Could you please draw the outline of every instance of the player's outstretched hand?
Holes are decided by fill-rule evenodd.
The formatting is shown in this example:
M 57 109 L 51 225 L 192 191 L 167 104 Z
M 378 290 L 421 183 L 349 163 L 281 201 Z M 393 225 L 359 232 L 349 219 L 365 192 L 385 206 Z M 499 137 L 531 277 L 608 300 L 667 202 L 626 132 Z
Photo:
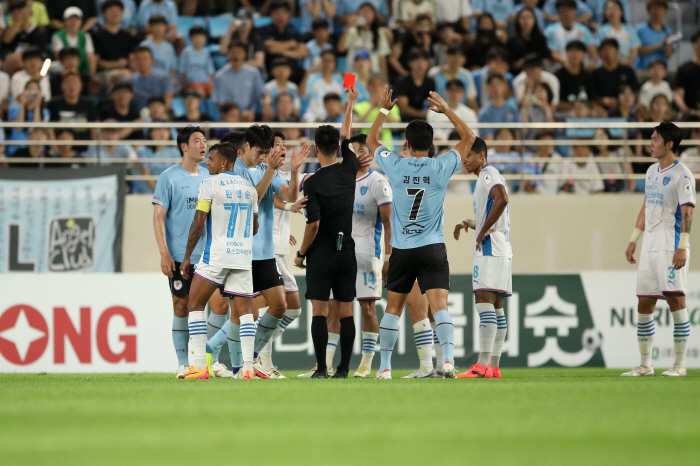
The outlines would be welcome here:
M 305 207 L 308 197 L 303 197 L 295 202 L 291 207 L 290 210 L 293 212 L 298 213 L 302 213 L 301 209 Z
M 385 87 L 384 94 L 382 100 L 382 108 L 384 108 L 391 111 L 397 102 L 397 99 L 392 101 L 392 96 L 393 90 L 390 89 L 388 85 Z
M 678 270 L 685 266 L 687 259 L 687 249 L 677 249 L 673 256 L 673 265 L 676 270 Z
M 290 162 L 291 162 L 291 167 L 293 171 L 298 170 L 304 162 L 310 153 L 310 146 L 305 143 L 301 148 L 298 153 L 295 150 L 292 154 Z
M 449 107 L 445 101 L 437 92 L 431 91 L 428 98 L 429 106 L 431 110 L 437 113 L 444 113 Z
M 161 256 L 161 269 L 162 273 L 170 278 L 173 278 L 173 273 L 176 269 L 175 263 L 172 257 L 169 253 L 165 253 L 167 254 Z
M 476 240 L 476 247 L 478 251 L 481 251 L 481 244 L 486 236 L 488 236 L 492 233 L 496 231 L 497 230 L 492 229 L 487 231 L 486 234 L 479 234 L 479 235 Z
M 346 95 L 347 93 L 348 95 L 348 103 L 355 103 L 359 93 L 354 87 L 350 87 L 345 90 Z
M 297 242 L 296 238 L 292 235 L 290 235 L 290 239 L 289 241 L 291 246 L 296 246 Z
M 185 257 L 182 262 L 180 266 L 180 271 L 181 275 L 185 280 L 189 279 L 189 275 L 190 259 L 189 257 Z
M 362 168 L 370 166 L 371 163 L 374 157 L 373 156 L 370 152 L 367 152 L 362 155 L 356 156 L 358 164 Z
M 275 147 L 270 151 L 269 161 L 268 165 L 271 169 L 276 170 L 285 163 L 284 155 L 284 151 L 279 147 Z
M 630 264 L 636 264 L 636 260 L 634 259 L 634 255 L 636 248 L 636 243 L 630 242 L 628 247 L 625 253 L 625 256 L 627 260 Z M 674 257 L 675 259 L 675 254 Z

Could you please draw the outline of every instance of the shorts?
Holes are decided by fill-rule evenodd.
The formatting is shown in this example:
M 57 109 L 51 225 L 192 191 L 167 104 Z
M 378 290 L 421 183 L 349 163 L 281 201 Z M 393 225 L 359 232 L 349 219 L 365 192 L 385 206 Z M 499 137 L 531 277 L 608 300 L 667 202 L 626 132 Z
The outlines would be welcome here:
M 356 298 L 358 301 L 365 300 L 377 300 L 381 299 L 382 267 L 382 261 L 372 254 L 356 253 L 357 272 L 356 279 Z M 330 300 L 335 300 L 333 293 L 331 291 Z
M 409 293 L 417 279 L 422 294 L 431 289 L 450 289 L 450 274 L 445 243 L 437 243 L 416 248 L 406 249 L 393 248 L 390 260 L 386 286 L 389 291 L 405 294 Z
M 252 260 L 252 271 L 253 289 L 255 293 L 261 292 L 278 286 L 284 286 L 285 284 L 276 260 L 276 259 L 257 260 Z
M 332 291 L 334 300 L 341 302 L 350 302 L 354 301 L 356 294 L 357 265 L 354 247 L 345 247 L 340 251 L 330 248 L 316 247 L 307 254 L 306 261 L 307 265 L 306 272 L 306 299 L 328 301 Z
M 276 262 L 278 269 L 281 273 L 285 288 L 287 294 L 298 292 L 298 286 L 294 275 L 289 265 L 286 260 L 284 255 L 276 255 Z
M 473 291 L 487 291 L 496 293 L 500 296 L 512 296 L 512 259 L 506 256 L 499 256 L 481 255 L 474 258 L 473 281 Z
M 686 291 L 687 277 L 687 272 L 689 267 L 690 251 L 687 251 L 687 258 L 685 266 L 676 271 L 672 265 L 674 252 L 672 251 L 649 251 L 642 249 L 640 256 L 637 277 L 637 282 L 636 293 L 638 297 L 648 297 L 664 299 L 663 293 L 673 293 L 685 295 Z
M 188 271 L 189 279 L 184 279 L 181 274 L 180 269 L 181 262 L 175 262 L 176 269 L 173 273 L 173 278 L 168 277 L 171 294 L 176 297 L 181 298 L 188 297 L 192 279 L 195 268 L 194 264 L 191 264 Z
M 238 296 L 245 297 L 253 297 L 253 286 L 252 273 L 250 269 L 231 269 L 218 267 L 200 262 L 196 267 L 194 274 L 210 283 L 217 285 L 221 289 L 223 297 L 234 297 Z

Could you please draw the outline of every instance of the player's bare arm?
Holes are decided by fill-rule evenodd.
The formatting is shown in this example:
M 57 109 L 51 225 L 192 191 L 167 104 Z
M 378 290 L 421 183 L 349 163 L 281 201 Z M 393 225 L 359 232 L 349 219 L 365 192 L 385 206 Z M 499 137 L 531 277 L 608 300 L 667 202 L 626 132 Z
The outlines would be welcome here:
M 681 224 L 681 233 L 678 247 L 674 253 L 673 260 L 673 265 L 676 270 L 680 269 L 685 266 L 687 259 L 687 249 L 689 240 L 689 236 L 692 222 L 693 206 L 691 205 L 681 206 L 681 213 L 682 217 Z
M 453 148 L 462 156 L 470 151 L 476 137 L 474 133 L 464 121 L 456 115 L 446 102 L 438 93 L 431 91 L 428 100 L 432 111 L 445 114 L 454 126 L 461 139 L 461 141 Z
M 180 269 L 181 274 L 183 278 L 188 279 L 189 277 L 188 271 L 190 264 L 190 257 L 200 238 L 203 230 L 208 213 L 198 209 L 196 211 L 189 231 L 187 244 L 185 254 Z M 257 222 L 257 217 L 254 218 Z
M 373 154 L 381 145 L 379 141 L 379 137 L 381 133 L 382 126 L 389 112 L 396 104 L 398 100 L 392 100 L 392 95 L 393 91 L 386 85 L 382 101 L 382 107 L 367 136 L 367 145 L 369 152 Z
M 496 185 L 491 189 L 490 196 L 493 201 L 492 208 L 484 222 L 484 224 L 476 239 L 476 246 L 479 251 L 481 250 L 481 243 L 485 237 L 494 231 L 491 228 L 501 216 L 507 207 L 508 201 L 507 191 L 503 185 Z
M 294 151 L 290 159 L 291 167 L 291 175 L 289 184 L 280 188 L 279 192 L 280 196 L 290 202 L 294 202 L 298 199 L 299 176 L 298 171 L 310 153 L 310 147 L 306 142 L 298 152 Z
M 258 204 L 262 201 L 267 191 L 278 168 L 283 165 L 284 161 L 283 152 L 283 148 L 275 147 L 271 150 L 268 162 L 269 162 L 264 174 L 256 186 L 256 190 L 258 195 Z
M 168 250 L 166 238 L 165 219 L 167 211 L 164 207 L 158 204 L 154 204 L 154 229 L 156 241 L 161 258 L 161 270 L 163 274 L 171 278 L 173 277 L 173 273 L 176 269 L 175 262 Z
M 454 232 L 454 236 L 455 240 L 459 240 L 462 228 L 466 233 L 470 229 L 475 230 L 476 223 L 474 219 L 462 219 L 455 227 Z
M 392 251 L 392 247 L 390 243 L 391 239 L 392 231 L 391 216 L 392 218 L 392 204 L 387 204 L 379 207 L 380 217 L 385 230 L 384 242 L 385 244 L 385 261 L 382 268 L 382 276 L 386 281 L 389 265 L 389 257 Z
M 318 232 L 320 224 L 320 220 L 314 222 L 306 224 L 301 246 L 300 246 L 297 257 L 294 258 L 295 265 L 299 266 L 303 265 L 304 257 L 308 251 L 309 247 L 313 242 Z
M 348 96 L 348 98 L 344 120 L 340 130 L 340 137 L 341 141 L 350 137 L 351 135 L 352 119 L 354 110 L 354 105 L 358 96 L 359 92 L 355 89 L 351 87 L 346 89 L 345 92 Z
M 635 227 L 627 249 L 625 253 L 625 257 L 630 264 L 636 264 L 636 260 L 634 258 L 634 254 L 636 250 L 636 245 L 638 241 L 641 237 L 644 231 L 645 225 L 645 212 L 646 198 L 639 213 Z

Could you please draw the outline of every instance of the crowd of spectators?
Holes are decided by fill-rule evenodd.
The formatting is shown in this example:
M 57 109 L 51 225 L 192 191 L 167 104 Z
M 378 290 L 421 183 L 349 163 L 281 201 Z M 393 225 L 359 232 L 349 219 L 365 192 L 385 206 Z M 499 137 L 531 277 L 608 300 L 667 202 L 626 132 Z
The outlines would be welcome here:
M 647 0 L 645 21 L 632 25 L 629 0 L 88 0 L 13 0 L 2 3 L 4 14 L 0 16 L 1 59 L 0 84 L 0 115 L 8 122 L 71 122 L 77 126 L 60 130 L 7 128 L 1 136 L 8 140 L 81 140 L 97 138 L 96 130 L 80 129 L 83 122 L 342 122 L 344 110 L 343 72 L 354 73 L 359 94 L 356 121 L 372 123 L 379 112 L 382 90 L 388 83 L 399 103 L 387 118 L 391 122 L 407 122 L 416 118 L 444 124 L 446 118 L 427 110 L 426 97 L 436 90 L 465 121 L 491 123 L 591 121 L 663 121 L 667 119 L 698 121 L 700 94 L 700 31 L 689 38 L 696 56 L 670 75 L 668 68 L 681 36 L 667 26 L 668 0 Z M 506 160 L 496 164 L 503 173 L 615 174 L 644 173 L 648 164 L 624 162 L 625 156 L 648 156 L 645 146 L 628 146 L 615 139 L 648 139 L 647 131 L 583 130 L 541 131 L 541 129 L 480 129 L 480 135 L 487 140 L 597 139 L 590 146 L 554 147 L 546 144 L 494 145 L 490 156 Z M 158 175 L 168 164 L 150 163 L 145 159 L 177 157 L 176 149 L 164 142 L 174 138 L 174 130 L 102 130 L 102 140 L 154 140 L 152 146 L 100 145 L 86 150 L 85 146 L 4 146 L 5 156 L 37 157 L 36 166 L 80 166 L 75 160 L 65 164 L 43 164 L 42 158 L 134 158 L 133 171 Z M 638 183 L 612 180 L 512 182 L 512 190 L 538 193 L 640 190 Z M 311 133 L 291 127 L 283 132 L 289 140 L 302 141 Z M 529 157 L 571 157 L 566 163 L 526 162 Z M 139 182 L 132 185 L 133 192 L 150 192 L 153 182 Z M 381 138 L 400 140 L 402 132 L 385 129 Z M 451 138 L 450 130 L 435 130 L 437 141 Z M 596 162 L 594 156 L 619 157 L 621 162 Z M 215 140 L 228 130 L 216 129 L 208 136 Z M 697 147 L 685 150 L 684 155 L 697 156 Z

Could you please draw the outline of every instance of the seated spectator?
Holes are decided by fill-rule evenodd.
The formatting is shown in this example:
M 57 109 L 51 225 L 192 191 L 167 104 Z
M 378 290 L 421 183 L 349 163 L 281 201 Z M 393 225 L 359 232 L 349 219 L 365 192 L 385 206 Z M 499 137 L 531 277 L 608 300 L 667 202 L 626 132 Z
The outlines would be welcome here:
M 360 101 L 356 102 L 354 109 L 358 116 L 354 121 L 361 123 L 373 123 L 376 119 L 382 107 L 383 93 L 387 84 L 386 79 L 382 74 L 374 74 L 369 78 L 367 86 L 370 98 L 366 101 Z M 402 120 L 398 106 L 396 104 L 389 112 L 385 121 L 389 123 L 398 123 Z M 392 131 L 385 127 L 381 129 L 380 140 L 392 140 Z M 364 134 L 368 133 L 369 129 L 363 129 L 359 131 Z
M 50 20 L 51 29 L 58 30 L 66 28 L 66 21 L 65 10 L 71 7 L 75 7 L 81 10 L 84 15 L 84 22 L 82 27 L 82 31 L 87 32 L 91 30 L 96 24 L 97 20 L 97 10 L 95 0 L 51 0 L 46 2 L 47 10 Z M 81 19 L 83 18 L 81 14 Z
M 299 83 L 303 76 L 304 70 L 298 65 L 298 60 L 305 58 L 308 53 L 305 43 L 300 41 L 300 37 L 294 26 L 290 23 L 291 9 L 290 4 L 283 0 L 275 0 L 270 8 L 270 12 L 272 19 L 272 23 L 259 29 L 259 36 L 260 40 L 264 45 L 266 56 L 265 63 L 268 73 L 270 73 L 272 61 L 277 57 L 285 57 L 290 60 L 292 67 L 292 82 Z
M 451 26 L 457 34 L 469 34 L 471 30 L 470 18 L 474 15 L 470 0 L 433 0 L 435 13 L 433 18 L 439 29 L 444 26 Z
M 462 46 L 464 39 L 460 34 L 456 33 L 452 25 L 444 25 L 439 27 L 438 31 L 437 42 L 432 45 L 433 57 L 432 64 L 435 66 L 442 66 L 446 64 L 447 60 L 447 51 L 450 46 L 454 45 L 458 45 Z
M 560 83 L 558 78 L 550 72 L 544 70 L 544 65 L 542 59 L 536 55 L 530 55 L 526 57 L 523 71 L 513 79 L 513 85 L 516 101 L 519 106 L 527 105 L 527 102 L 522 102 L 528 88 L 532 94 L 535 84 L 542 82 L 548 85 L 551 96 L 549 103 L 556 106 L 559 102 Z
M 684 117 L 688 117 L 692 113 L 697 112 L 699 108 L 700 98 L 700 79 L 697 78 L 700 76 L 700 29 L 691 36 L 691 42 L 694 53 L 694 58 L 680 66 L 676 75 L 676 87 L 674 91 L 674 101 Z
M 412 28 L 418 17 L 424 15 L 434 19 L 435 14 L 434 7 L 432 0 L 398 0 L 398 5 L 399 7 L 397 12 L 393 12 L 393 16 L 397 24 L 404 28 Z
M 25 91 L 26 85 L 30 80 L 36 80 L 39 84 L 44 101 L 50 101 L 52 96 L 50 80 L 47 74 L 42 76 L 41 72 L 44 62 L 42 51 L 35 47 L 26 48 L 22 53 L 22 57 L 23 69 L 14 73 L 11 79 L 11 92 L 13 99 L 17 99 L 17 97 Z
M 403 122 L 409 122 L 415 119 L 426 119 L 428 109 L 427 100 L 430 92 L 436 90 L 434 80 L 426 75 L 430 65 L 428 53 L 424 49 L 416 48 L 410 53 L 408 64 L 410 70 L 410 74 L 401 78 L 396 82 L 394 90 L 394 95 L 398 100 L 398 104 Z
M 16 149 L 12 154 L 13 157 L 22 157 L 26 158 L 30 157 L 36 159 L 36 163 L 13 163 L 9 164 L 9 168 L 41 168 L 50 167 L 52 164 L 44 164 L 43 160 L 51 157 L 51 155 L 48 146 L 38 145 L 19 146 L 14 146 Z M 28 137 L 29 141 L 45 141 L 50 139 L 50 137 L 48 129 L 40 127 L 34 127 L 29 132 Z M 9 150 L 12 146 L 7 146 Z M 27 137 L 24 138 L 26 141 Z
M 513 0 L 472 0 L 472 7 L 474 12 L 474 16 L 478 17 L 485 13 L 491 15 L 495 23 L 497 29 L 505 30 L 508 26 L 508 20 L 515 7 Z
M 240 111 L 237 105 L 231 102 L 232 103 L 225 103 L 219 107 L 219 111 L 222 122 L 232 123 L 236 123 L 240 122 Z M 221 139 L 221 138 L 232 130 L 231 128 L 217 128 L 215 134 L 217 139 Z
M 495 167 L 503 174 L 508 175 L 524 173 L 529 174 L 536 174 L 536 165 L 525 160 L 531 158 L 529 153 L 522 154 L 515 150 L 509 145 L 503 143 L 495 146 L 489 151 L 489 163 Z M 509 192 L 531 192 L 535 189 L 529 181 L 522 182 L 519 180 L 511 180 L 507 182 Z M 509 128 L 498 128 L 495 133 L 495 140 L 500 141 L 513 141 L 516 137 L 514 131 Z
M 57 144 L 52 147 L 51 156 L 53 158 L 70 159 L 63 163 L 54 163 L 46 164 L 46 167 L 51 168 L 80 168 L 85 165 L 74 159 L 81 159 L 85 157 L 85 146 L 74 146 L 68 143 L 76 140 L 77 138 L 74 130 L 67 128 L 60 128 L 55 131 L 56 137 L 53 139 L 67 144 Z
M 478 17 L 476 34 L 473 41 L 469 44 L 466 50 L 467 63 L 467 67 L 471 70 L 482 68 L 486 64 L 488 51 L 495 46 L 503 46 L 503 41 L 496 35 L 496 24 L 492 16 L 487 12 Z
M 569 42 L 573 40 L 578 40 L 582 42 L 586 45 L 589 57 L 587 68 L 591 69 L 595 67 L 597 55 L 596 41 L 590 31 L 585 25 L 575 22 L 576 16 L 576 4 L 575 0 L 556 0 L 556 5 L 559 21 L 550 25 L 545 29 L 544 34 L 552 54 L 553 60 L 564 65 L 566 64 L 566 47 Z
M 589 23 L 592 29 L 597 30 L 606 22 L 606 8 L 609 0 L 586 0 L 586 4 L 591 11 L 593 15 Z M 623 17 L 628 19 L 632 18 L 632 13 L 629 6 L 629 0 L 613 0 L 621 5 Z
M 513 85 L 513 76 L 508 70 L 508 54 L 504 47 L 495 46 L 487 52 L 486 61 L 486 66 L 478 70 L 473 71 L 472 75 L 475 83 L 477 94 L 477 101 L 479 108 L 483 107 L 490 100 L 490 96 L 488 92 L 487 82 L 490 75 L 495 74 L 501 75 L 506 78 L 509 88 L 512 89 Z
M 207 40 L 207 34 L 203 27 L 199 26 L 195 26 L 190 29 L 189 35 L 192 45 L 185 48 L 180 56 L 180 80 L 184 90 L 196 90 L 202 97 L 206 97 L 210 96 L 213 90 L 213 84 L 214 66 L 209 51 L 205 48 Z
M 478 114 L 479 123 L 506 123 L 519 122 L 520 120 L 517 108 L 506 101 L 509 91 L 506 79 L 503 75 L 497 74 L 490 74 L 488 78 L 487 85 L 488 92 L 490 96 L 490 101 L 482 107 Z M 493 140 L 495 132 L 495 129 L 480 129 L 481 137 L 486 140 Z
M 370 77 L 373 73 L 372 72 L 371 58 L 369 52 L 361 49 L 356 52 L 354 58 L 354 66 L 356 78 L 354 87 L 358 92 L 357 101 L 363 101 L 369 99 L 369 93 L 367 89 L 367 85 Z
M 370 54 L 371 68 L 372 73 L 382 73 L 387 75 L 388 71 L 387 62 L 387 57 L 392 54 L 391 43 L 391 32 L 386 28 L 380 26 L 380 21 L 376 11 L 370 3 L 364 3 L 360 8 L 357 15 L 352 16 L 338 41 L 338 49 L 339 53 L 347 52 L 348 57 L 354 57 L 358 50 L 365 50 Z M 346 70 L 349 74 L 355 72 L 352 61 L 348 60 Z
M 366 3 L 371 3 L 378 15 L 379 24 L 386 25 L 390 15 L 388 0 L 337 0 L 337 8 L 336 15 L 334 19 L 337 24 L 343 25 L 347 24 L 349 20 L 351 20 L 353 15 L 356 15 L 362 5 Z M 399 8 L 394 8 L 394 16 Z
M 518 74 L 521 70 L 525 60 L 525 56 L 533 54 L 541 57 L 546 65 L 552 58 L 551 53 L 546 40 L 536 20 L 534 10 L 529 7 L 520 9 L 515 19 L 515 35 L 509 38 L 507 44 L 511 64 L 510 69 L 514 74 Z
M 337 93 L 344 102 L 347 98 L 342 88 L 343 78 L 340 74 L 336 73 L 336 59 L 335 54 L 331 51 L 323 51 L 321 58 L 321 70 L 307 75 L 301 87 L 309 101 L 308 109 L 301 119 L 307 122 L 321 122 L 327 117 L 323 101 L 324 97 L 330 93 Z
M 122 12 L 119 24 L 119 28 L 126 30 L 133 30 L 135 33 L 135 25 L 137 8 L 134 0 L 119 0 L 122 4 Z M 97 9 L 98 13 L 97 22 L 99 26 L 106 24 L 107 20 L 104 16 L 105 14 L 105 4 L 111 1 L 114 2 L 114 0 L 97 0 Z
M 412 28 L 399 40 L 395 41 L 388 61 L 390 66 L 389 73 L 390 81 L 395 82 L 394 76 L 408 76 L 410 72 L 409 67 L 409 56 L 415 48 L 423 49 L 428 55 L 428 60 L 432 59 L 432 36 L 433 24 L 431 18 L 425 14 L 417 17 Z
M 142 146 L 137 149 L 138 158 L 140 169 L 140 174 L 145 175 L 159 175 L 166 169 L 176 163 L 175 161 L 171 162 L 148 162 L 148 159 L 180 159 L 181 155 L 175 146 L 162 144 L 162 143 L 171 139 L 171 131 L 167 128 L 151 128 L 148 132 L 149 139 L 160 142 L 161 144 L 151 146 Z M 139 193 L 150 194 L 155 190 L 156 180 L 150 180 L 146 181 L 137 181 L 132 183 L 132 193 Z M 166 123 L 162 120 L 154 120 L 154 123 Z
M 32 14 L 29 21 L 39 27 L 45 27 L 50 25 L 50 20 L 48 12 L 45 4 L 40 1 L 31 1 L 30 4 L 31 4 Z M 12 25 L 12 17 L 9 17 L 6 26 L 4 23 L 4 18 L 3 21 L 3 30 L 7 26 Z M 8 3 L 14 3 L 18 0 L 14 0 L 11 2 L 5 2 Z M 62 13 L 63 9 L 59 14 Z
M 649 17 L 649 21 L 638 24 L 636 30 L 638 36 L 640 40 L 640 45 L 639 54 L 635 61 L 635 66 L 636 70 L 647 70 L 650 62 L 657 59 L 662 60 L 665 64 L 673 54 L 673 43 L 669 43 L 669 38 L 673 35 L 673 30 L 664 25 L 665 18 L 668 10 L 668 4 L 667 0 L 648 0 L 646 7 Z
M 147 115 L 144 121 L 150 122 L 155 121 L 169 121 L 168 109 L 162 96 L 153 96 L 148 99 L 146 111 L 142 112 Z M 174 134 L 177 134 L 177 130 L 173 129 Z
M 464 121 L 468 124 L 478 123 L 478 118 L 476 113 L 470 108 L 463 104 L 465 97 L 465 87 L 463 81 L 459 79 L 452 79 L 447 82 L 445 86 L 445 99 L 449 107 Z M 437 123 L 450 123 L 449 119 L 442 113 L 437 113 L 432 111 L 428 111 L 427 116 L 427 122 L 434 126 Z M 434 138 L 438 140 L 448 140 L 451 130 L 434 128 Z M 476 136 L 480 135 L 478 129 L 472 129 Z
M 700 173 L 700 162 L 696 161 L 688 162 L 687 160 L 690 158 L 696 158 L 700 157 L 700 144 L 693 147 L 689 147 L 682 152 L 680 156 L 681 161 L 695 174 Z M 700 128 L 697 127 L 690 130 L 690 140 L 700 140 Z M 696 123 L 700 123 L 700 118 L 693 116 L 688 120 Z
M 193 90 L 189 90 L 184 92 L 184 104 L 186 111 L 185 115 L 179 117 L 174 121 L 195 123 L 204 122 L 209 122 L 213 121 L 210 115 L 200 112 L 201 100 L 200 94 Z
M 126 3 L 121 0 L 105 0 L 100 4 L 103 17 L 103 22 L 92 35 L 97 63 L 98 77 L 103 87 L 108 87 L 113 83 L 120 81 L 129 75 L 129 57 L 138 43 L 136 37 L 130 32 L 123 28 L 123 15 Z
M 556 150 L 554 146 L 546 144 L 537 145 L 537 150 L 534 155 L 541 158 L 557 159 L 553 162 L 543 161 L 537 162 L 537 172 L 541 174 L 550 175 L 559 175 L 563 173 L 564 163 L 557 161 L 561 159 L 561 155 Z M 539 194 L 545 194 L 550 195 L 559 193 L 565 180 L 547 179 L 541 179 L 532 183 L 535 192 Z M 554 132 L 546 130 L 542 130 L 537 134 L 536 139 L 543 142 L 556 140 Z
M 587 96 L 591 94 L 592 85 L 591 74 L 583 67 L 583 63 L 586 53 L 586 45 L 577 39 L 568 43 L 566 47 L 566 63 L 554 73 L 560 84 L 560 100 L 556 110 L 563 111 L 568 111 L 573 108 L 573 104 L 582 92 Z
M 522 2 L 516 5 L 513 11 L 510 16 L 509 21 L 517 27 L 518 21 L 518 16 L 521 11 L 526 8 L 529 8 L 531 12 L 540 31 L 540 32 L 544 30 L 546 26 L 543 10 L 539 6 L 539 0 L 523 0 Z M 519 35 L 516 31 L 516 35 Z
M 303 68 L 308 71 L 312 69 L 317 72 L 320 69 L 321 53 L 326 50 L 333 50 L 333 46 L 329 41 L 331 35 L 328 21 L 324 19 L 318 19 L 313 21 L 312 32 L 313 38 L 306 43 L 308 54 L 304 60 Z
M 271 63 L 271 70 L 273 79 L 264 85 L 263 109 L 263 120 L 269 120 L 276 112 L 276 107 L 275 103 L 277 95 L 284 92 L 290 94 L 293 98 L 294 115 L 298 115 L 301 107 L 298 86 L 289 80 L 292 72 L 288 59 L 282 57 L 278 57 Z
M 343 110 L 341 104 L 341 100 L 339 95 L 335 93 L 328 93 L 324 98 L 324 107 L 326 111 L 326 117 L 323 123 L 342 123 L 344 118 Z
M 50 115 L 48 110 L 43 108 L 43 97 L 40 88 L 40 82 L 32 79 L 25 84 L 24 91 L 17 96 L 8 111 L 8 122 L 34 122 L 36 123 L 49 121 Z M 12 128 L 9 139 L 15 141 L 26 140 L 28 136 L 28 128 Z M 11 155 L 19 148 L 25 146 L 12 145 L 8 145 L 6 149 L 6 154 Z
M 575 0 L 575 14 L 574 18 L 576 22 L 584 24 L 589 22 L 593 15 L 591 10 L 588 6 L 587 3 L 581 0 Z M 543 6 L 544 18 L 549 23 L 554 23 L 559 21 L 557 0 L 546 0 Z
M 139 111 L 146 106 L 149 98 L 153 96 L 162 96 L 165 101 L 166 107 L 170 108 L 174 91 L 173 83 L 170 75 L 164 71 L 153 69 L 153 56 L 151 51 L 148 47 L 142 46 L 138 46 L 135 50 L 135 61 L 137 72 L 128 77 L 125 81 L 131 83 L 134 93 L 134 101 L 135 108 Z
M 555 121 L 552 109 L 553 101 L 553 93 L 551 88 L 547 82 L 541 81 L 533 81 L 526 84 L 525 92 L 522 100 L 520 118 L 523 123 L 552 123 Z M 532 128 L 524 132 L 523 139 L 530 140 L 535 139 L 538 133 L 538 129 Z M 537 149 L 531 146 L 527 146 L 525 150 L 534 151 Z
M 249 122 L 254 120 L 256 106 L 264 91 L 262 78 L 258 69 L 244 64 L 246 59 L 247 46 L 239 42 L 232 42 L 228 52 L 229 63 L 217 72 L 214 77 L 214 88 L 212 94 L 212 100 L 219 106 L 228 103 L 236 103 L 240 111 L 241 121 Z
M 618 105 L 617 109 L 609 113 L 609 117 L 614 118 L 625 118 L 629 122 L 635 122 L 639 121 L 637 113 L 638 113 L 638 109 L 636 105 L 637 96 L 630 86 L 627 83 L 620 86 L 618 93 Z M 636 138 L 637 131 L 639 130 L 631 128 L 626 130 L 629 138 Z
M 63 18 L 64 28 L 54 33 L 51 42 L 52 51 L 58 54 L 63 47 L 74 47 L 79 51 L 80 57 L 78 67 L 79 73 L 93 75 L 96 73 L 97 65 L 94 46 L 92 39 L 89 33 L 81 30 L 83 18 L 83 12 L 77 7 L 71 6 L 64 11 Z
M 620 64 L 618 60 L 618 44 L 616 39 L 610 38 L 602 40 L 599 50 L 602 66 L 596 69 L 591 73 L 592 81 L 591 97 L 598 105 L 602 105 L 608 112 L 617 108 L 618 105 L 617 98 L 619 87 L 624 84 L 629 84 L 635 92 L 639 87 L 635 71 L 629 66 Z
M 294 107 L 292 94 L 287 93 L 279 93 L 276 98 L 276 104 L 278 111 L 276 115 L 272 118 L 271 122 L 278 123 L 296 123 L 300 121 L 299 117 L 294 114 Z M 285 128 L 280 131 L 283 133 L 284 139 L 298 140 L 302 137 L 303 131 L 298 128 Z
M 137 29 L 148 34 L 150 31 L 149 21 L 152 16 L 157 15 L 163 16 L 167 20 L 168 28 L 166 34 L 166 39 L 172 42 L 176 39 L 176 33 L 178 17 L 178 10 L 174 0 L 144 0 L 140 2 L 137 12 L 136 19 Z
M 333 18 L 336 14 L 337 8 L 337 0 L 300 0 L 299 5 L 302 21 L 299 33 L 303 35 L 307 35 L 311 33 L 313 29 L 313 23 L 317 21 L 325 21 L 329 29 L 333 30 Z
M 435 66 L 429 70 L 428 76 L 434 80 L 437 93 L 447 100 L 446 86 L 449 81 L 456 79 L 462 82 L 463 99 L 462 103 L 467 104 L 474 110 L 478 110 L 476 86 L 471 72 L 464 68 L 465 58 L 462 48 L 459 44 L 452 44 L 447 51 L 447 63 L 443 66 Z
M 564 162 L 564 173 L 571 175 L 601 175 L 598 165 L 595 163 L 590 146 L 584 145 L 577 145 L 572 147 L 573 154 L 576 160 Z M 605 187 L 603 180 L 599 179 L 574 179 L 565 186 L 565 190 L 577 194 L 596 194 L 604 191 Z
M 22 68 L 21 58 L 23 50 L 29 47 L 36 47 L 40 50 L 45 50 L 49 42 L 49 37 L 44 27 L 40 27 L 35 23 L 31 21 L 33 12 L 30 3 L 34 2 L 19 1 L 10 3 L 7 12 L 10 17 L 10 23 L 6 29 L 2 32 L 2 50 L 7 51 L 6 62 L 6 69 L 10 75 Z
M 143 121 L 140 116 L 139 112 L 130 107 L 134 97 L 133 88 L 131 84 L 127 82 L 121 82 L 114 85 L 111 91 L 111 99 L 100 111 L 100 121 L 113 121 L 129 123 Z M 139 129 L 135 129 L 125 128 L 119 131 L 119 139 L 133 139 L 137 140 L 143 138 L 143 132 Z
M 140 43 L 140 47 L 146 47 L 151 50 L 151 55 L 153 59 L 152 69 L 159 70 L 167 73 L 176 84 L 177 80 L 176 71 L 176 54 L 173 45 L 165 39 L 168 28 L 168 24 L 165 18 L 159 15 L 153 15 L 149 20 L 149 29 L 150 33 L 148 38 Z
M 257 38 L 257 35 L 253 27 L 252 15 L 250 11 L 242 8 L 236 16 L 231 19 L 227 32 L 221 38 L 219 42 L 219 53 L 222 55 L 227 55 L 232 42 L 239 42 L 243 44 L 251 44 L 248 48 L 249 56 L 254 57 L 248 64 L 264 72 L 265 54 L 264 47 Z
M 653 97 L 658 94 L 664 94 L 670 102 L 673 100 L 673 93 L 669 84 L 665 79 L 666 75 L 666 64 L 660 60 L 653 60 L 649 66 L 649 76 L 650 80 L 644 83 L 641 87 L 639 95 L 639 101 L 641 106 L 649 107 Z
M 104 166 L 111 165 L 110 159 L 133 159 L 135 162 L 137 157 L 136 153 L 131 145 L 117 145 L 108 143 L 111 141 L 117 141 L 121 140 L 120 136 L 121 132 L 118 128 L 103 128 L 101 132 L 101 136 L 103 140 L 103 144 L 89 146 L 87 150 L 87 157 L 101 159 L 96 165 Z M 117 120 L 106 120 L 105 123 L 115 123 Z
M 80 59 L 79 51 L 73 47 L 67 47 L 60 50 L 58 57 L 60 61 L 59 66 L 56 66 L 56 72 L 51 71 L 50 83 L 51 93 L 52 97 L 61 94 L 62 76 L 63 72 L 67 70 L 73 70 L 77 72 L 81 78 L 83 95 L 88 95 L 88 91 L 91 81 L 89 75 L 80 73 L 78 70 L 78 66 Z
M 597 38 L 600 43 L 607 38 L 611 38 L 616 39 L 619 45 L 619 58 L 621 63 L 632 67 L 639 52 L 640 44 L 640 40 L 635 29 L 625 21 L 621 0 L 608 0 L 605 7 L 606 22 L 597 30 Z
M 628 148 L 622 145 L 613 145 L 609 142 L 612 138 L 608 129 L 598 128 L 594 134 L 594 140 L 600 143 L 594 149 L 595 156 L 603 158 L 612 157 L 618 157 L 621 161 L 613 162 L 598 162 L 598 167 L 601 174 L 612 175 L 623 175 L 632 173 L 631 164 L 623 159 L 631 155 Z M 618 179 L 607 179 L 603 180 L 605 187 L 605 192 L 617 192 L 626 191 L 626 184 L 624 179 L 620 178 Z
M 81 96 L 83 86 L 82 79 L 79 72 L 74 69 L 67 69 L 62 73 L 61 94 L 54 97 L 49 103 L 47 107 L 50 114 L 50 121 L 55 122 L 63 122 L 78 123 L 94 122 L 98 120 L 97 110 L 91 99 Z M 77 126 L 70 135 L 80 140 L 91 139 L 96 139 L 97 133 L 96 129 L 90 130 Z

